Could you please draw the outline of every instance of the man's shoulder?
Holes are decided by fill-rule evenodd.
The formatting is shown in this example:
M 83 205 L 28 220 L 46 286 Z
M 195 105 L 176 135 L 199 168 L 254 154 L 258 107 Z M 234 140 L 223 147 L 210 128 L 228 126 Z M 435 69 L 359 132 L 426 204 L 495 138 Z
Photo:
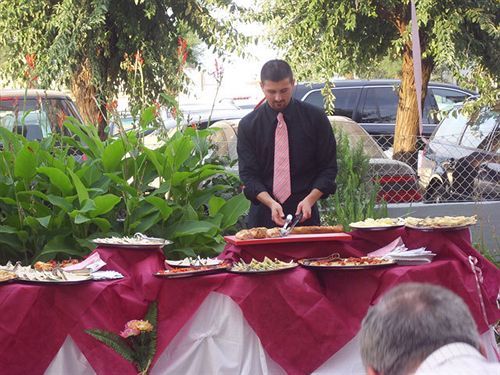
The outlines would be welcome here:
M 261 105 L 249 113 L 242 117 L 239 123 L 239 128 L 243 127 L 247 127 L 251 126 L 262 116 L 263 112 L 263 105 Z
M 307 102 L 302 101 L 295 99 L 293 99 L 298 110 L 299 110 L 314 116 L 326 116 L 326 115 L 325 111 L 321 108 L 313 105 Z

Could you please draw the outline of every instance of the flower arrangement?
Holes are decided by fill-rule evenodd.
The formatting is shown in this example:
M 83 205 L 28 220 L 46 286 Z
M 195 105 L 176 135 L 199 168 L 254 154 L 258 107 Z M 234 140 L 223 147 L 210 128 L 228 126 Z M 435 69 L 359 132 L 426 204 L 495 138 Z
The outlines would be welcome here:
M 106 345 L 127 360 L 133 363 L 140 375 L 147 375 L 156 351 L 157 331 L 157 303 L 153 301 L 148 308 L 146 315 L 143 320 L 132 320 L 127 322 L 123 330 L 118 334 L 111 332 L 98 329 L 88 329 L 85 332 Z

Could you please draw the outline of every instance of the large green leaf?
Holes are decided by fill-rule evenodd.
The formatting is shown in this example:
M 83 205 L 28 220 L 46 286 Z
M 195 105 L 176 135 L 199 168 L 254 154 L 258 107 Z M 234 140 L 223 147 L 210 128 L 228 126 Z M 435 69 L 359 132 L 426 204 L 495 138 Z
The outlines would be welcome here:
M 205 221 L 186 221 L 180 222 L 174 226 L 173 231 L 175 237 L 180 237 L 189 236 L 201 233 L 213 232 L 214 229 L 217 230 L 217 227 L 213 224 L 209 222 Z
M 53 195 L 48 195 L 47 198 L 49 202 L 58 207 L 62 209 L 66 212 L 70 212 L 74 209 L 73 205 L 65 198 Z
M 109 212 L 120 202 L 121 198 L 113 194 L 106 194 L 104 195 L 98 196 L 94 198 L 95 210 L 91 211 L 90 216 L 93 217 L 99 216 L 105 214 Z
M 248 212 L 250 206 L 250 202 L 246 199 L 242 192 L 228 200 L 224 206 L 218 211 L 223 214 L 222 229 L 225 229 L 235 224 L 240 216 Z
M 50 259 L 55 258 L 57 254 L 61 253 L 70 256 L 76 257 L 80 257 L 83 255 L 82 251 L 76 248 L 76 243 L 71 237 L 71 235 L 56 235 L 49 241 L 45 245 L 40 253 L 36 255 L 33 261 L 34 262 L 38 260 L 46 260 Z
M 103 153 L 102 158 L 102 162 L 105 172 L 111 172 L 119 170 L 120 163 L 122 159 L 126 152 L 126 150 L 122 139 L 118 139 L 107 145 Z
M 159 212 L 155 212 L 151 214 L 142 218 L 141 220 L 134 223 L 130 225 L 131 229 L 136 232 L 145 233 L 152 227 L 161 220 L 161 217 Z
M 36 166 L 37 168 L 36 155 L 35 155 L 37 147 L 30 143 L 24 146 L 16 155 L 14 169 L 14 175 L 28 180 L 32 179 L 36 174 Z
M 80 204 L 83 204 L 83 202 L 89 199 L 89 195 L 87 189 L 84 185 L 80 179 L 73 171 L 69 170 L 68 171 L 70 175 L 77 192 L 77 194 Z
M 90 222 L 98 226 L 100 230 L 104 233 L 108 233 L 111 228 L 111 225 L 109 221 L 107 219 L 101 218 L 92 218 Z
M 160 211 L 163 220 L 167 220 L 173 211 L 173 209 L 169 206 L 167 201 L 164 199 L 158 197 L 152 196 L 150 196 L 145 198 L 145 202 L 146 201 L 155 207 Z
M 51 183 L 60 190 L 63 194 L 67 195 L 71 194 L 73 190 L 73 186 L 69 178 L 60 170 L 56 168 L 50 167 L 40 167 L 36 169 L 40 173 L 44 174 L 49 177 Z
M 215 216 L 220 209 L 226 202 L 224 199 L 216 196 L 212 196 L 209 201 L 208 204 L 209 212 L 210 216 Z

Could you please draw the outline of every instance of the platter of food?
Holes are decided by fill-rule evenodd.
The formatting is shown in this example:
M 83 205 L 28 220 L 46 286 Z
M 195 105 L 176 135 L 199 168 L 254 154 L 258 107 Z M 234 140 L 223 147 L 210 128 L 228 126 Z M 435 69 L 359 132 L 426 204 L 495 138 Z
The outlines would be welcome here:
M 271 228 L 260 227 L 242 230 L 234 235 L 224 237 L 225 242 L 236 245 L 259 245 L 266 244 L 289 243 L 325 241 L 347 241 L 351 240 L 351 235 L 343 232 L 343 227 L 340 225 L 336 226 L 320 226 L 298 227 L 293 228 L 290 234 L 281 237 L 279 227 Z
M 231 268 L 228 271 L 232 273 L 243 274 L 267 274 L 285 271 L 293 269 L 299 266 L 295 261 L 285 262 L 276 259 L 272 260 L 267 257 L 265 257 L 263 261 L 260 262 L 254 259 L 252 259 L 250 263 L 247 263 L 242 260 L 233 264 Z
M 396 264 L 396 261 L 392 259 L 388 259 L 377 257 L 355 257 L 341 258 L 339 254 L 334 254 L 330 256 L 321 258 L 310 258 L 298 260 L 298 263 L 303 267 L 315 269 L 325 269 L 356 270 L 376 268 L 384 267 Z
M 207 275 L 222 272 L 228 270 L 230 265 L 226 263 L 223 263 L 218 265 L 212 266 L 189 267 L 173 268 L 169 269 L 161 270 L 154 274 L 154 276 L 168 278 L 180 278 L 198 276 Z
M 477 223 L 477 218 L 474 214 L 474 216 L 450 216 L 434 217 L 418 218 L 410 217 L 406 218 L 405 223 L 406 227 L 413 229 L 425 231 L 434 231 L 439 230 L 443 231 L 458 230 L 466 228 Z
M 199 256 L 195 258 L 187 257 L 181 260 L 165 260 L 166 265 L 174 267 L 189 267 L 194 266 L 194 267 L 219 265 L 219 264 L 223 263 L 223 260 L 211 258 L 201 258 Z
M 104 247 L 115 247 L 131 249 L 152 249 L 160 248 L 167 245 L 172 243 L 172 242 L 162 238 L 149 237 L 144 235 L 140 233 L 136 233 L 131 237 L 123 236 L 125 237 L 118 237 L 98 238 L 91 240 L 95 244 Z
M 348 224 L 352 229 L 367 230 L 375 230 L 377 231 L 397 228 L 404 227 L 405 223 L 404 219 L 400 218 L 378 218 L 380 219 L 366 218 L 368 219 Z

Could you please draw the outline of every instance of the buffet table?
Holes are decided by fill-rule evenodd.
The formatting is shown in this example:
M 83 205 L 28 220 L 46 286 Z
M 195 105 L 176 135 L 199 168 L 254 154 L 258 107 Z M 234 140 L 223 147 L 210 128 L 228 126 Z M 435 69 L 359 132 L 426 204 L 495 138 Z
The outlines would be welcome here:
M 432 263 L 418 266 L 396 266 L 365 270 L 317 271 L 300 268 L 268 275 L 239 275 L 224 273 L 180 279 L 163 279 L 152 275 L 163 267 L 164 257 L 160 250 L 130 250 L 107 248 L 96 249 L 109 269 L 121 272 L 125 279 L 110 281 L 93 281 L 76 285 L 44 285 L 12 283 L 0 284 L 0 361 L 3 371 L 10 374 L 29 374 L 56 373 L 66 357 L 72 359 L 74 367 L 83 366 L 98 374 L 135 374 L 134 367 L 115 353 L 85 333 L 85 329 L 98 328 L 119 332 L 127 321 L 142 318 L 150 301 L 158 301 L 158 346 L 152 373 L 186 373 L 186 363 L 193 358 L 175 349 L 196 325 L 201 311 L 206 315 L 218 305 L 230 304 L 225 311 L 240 311 L 245 325 L 232 335 L 233 342 L 221 347 L 232 347 L 239 342 L 243 353 L 251 349 L 269 367 L 256 369 L 256 362 L 237 362 L 228 358 L 226 362 L 205 364 L 227 373 L 270 373 L 309 374 L 323 367 L 355 341 L 361 322 L 369 307 L 385 292 L 397 284 L 410 281 L 435 283 L 447 287 L 462 297 L 469 306 L 481 333 L 486 333 L 500 317 L 496 302 L 500 280 L 500 271 L 472 248 L 468 230 L 429 232 L 401 228 L 377 232 L 353 231 L 352 241 L 344 242 L 236 246 L 228 244 L 221 257 L 226 259 L 276 257 L 283 260 L 324 256 L 337 252 L 344 256 L 360 256 L 377 249 L 400 236 L 409 249 L 424 246 L 438 255 Z M 190 351 L 196 357 L 217 358 L 217 350 L 210 355 L 199 345 L 200 352 Z M 213 321 L 200 341 L 217 337 Z M 213 304 L 207 311 L 206 303 Z

